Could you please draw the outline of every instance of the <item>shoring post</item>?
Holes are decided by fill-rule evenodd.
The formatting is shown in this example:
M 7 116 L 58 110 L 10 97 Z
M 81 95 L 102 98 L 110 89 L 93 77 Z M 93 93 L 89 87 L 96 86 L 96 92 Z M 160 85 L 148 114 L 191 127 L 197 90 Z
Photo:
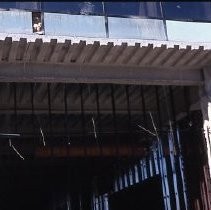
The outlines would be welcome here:
M 113 127 L 115 136 L 115 140 L 116 146 L 115 144 L 116 148 L 116 153 L 118 156 L 119 159 L 119 152 L 118 148 L 119 144 L 117 137 L 117 129 L 116 114 L 116 109 L 114 95 L 114 88 L 112 83 L 110 87 L 111 89 L 111 100 L 112 106 L 113 122 Z
M 69 143 L 70 138 L 69 135 L 68 119 L 68 110 L 67 95 L 67 85 L 65 82 L 64 87 L 64 116 L 65 114 L 64 121 L 64 127 L 65 135 L 67 136 L 67 140 L 68 142 L 66 143 Z
M 31 97 L 31 118 L 33 129 L 33 135 L 35 136 L 36 133 L 35 128 L 35 113 L 34 109 L 35 111 L 34 106 L 34 83 L 30 83 L 30 87 Z M 34 138 L 34 142 L 36 142 L 36 138 Z
M 127 106 L 128 120 L 129 136 L 129 140 L 131 144 L 132 157 L 135 151 L 136 146 L 135 144 L 135 140 L 133 136 L 132 128 L 131 115 L 130 99 L 129 88 L 131 86 L 127 85 L 125 87 L 126 96 Z M 135 179 L 135 174 L 134 161 L 132 161 L 132 164 L 130 164 L 133 169 L 132 171 L 133 173 L 134 181 Z M 136 159 L 135 163 L 139 162 Z
M 50 83 L 47 83 L 47 90 L 48 104 L 48 108 L 49 122 L 49 130 L 50 136 L 51 138 L 50 138 L 52 142 L 52 116 L 51 103 L 51 87 Z M 52 146 L 52 143 L 51 144 Z
M 142 108 L 143 118 L 143 123 L 145 128 L 148 128 L 147 117 L 146 110 L 145 97 L 144 92 L 144 88 L 141 84 L 140 89 Z M 142 182 L 144 180 L 144 176 L 143 171 L 144 170 L 143 165 L 143 160 L 146 158 L 143 158 L 140 162 L 139 160 L 139 164 L 138 164 L 140 168 L 140 170 L 139 170 L 141 173 L 141 178 Z M 149 139 L 147 135 L 145 135 L 146 142 L 148 143 Z
M 16 83 L 13 83 L 13 87 L 14 97 L 14 111 L 15 121 L 14 119 L 15 123 L 15 132 L 17 132 L 18 123 L 17 120 L 17 87 Z
M 209 171 L 206 176 L 209 187 L 207 186 L 209 194 L 208 193 L 208 197 L 209 207 L 211 204 L 211 193 L 209 190 L 211 187 L 211 147 L 209 139 L 210 139 L 210 134 L 209 130 L 211 127 L 211 79 L 210 81 L 211 75 L 211 66 L 207 66 L 203 68 L 201 72 L 204 83 L 204 85 L 199 88 L 200 102 L 201 106 L 201 110 L 203 117 L 203 126 L 204 134 L 206 145 L 206 152 L 207 160 L 206 160 L 208 167 Z
M 179 210 L 181 209 L 181 203 L 178 191 L 178 176 L 176 173 L 176 166 L 180 164 L 176 164 L 179 163 L 178 154 L 178 148 L 177 141 L 174 140 L 177 138 L 177 137 L 175 132 L 177 127 L 176 120 L 175 104 L 174 101 L 173 90 L 171 86 L 169 87 L 171 107 L 172 115 L 172 119 L 173 123 L 172 128 L 173 128 L 171 132 L 171 129 L 170 132 L 168 136 L 168 140 L 170 153 L 170 157 L 171 169 L 173 178 L 174 194 L 175 194 L 176 208 Z M 176 152 L 175 150 L 176 148 Z
M 111 96 L 110 94 L 111 100 L 112 109 L 113 123 L 113 127 L 115 139 L 115 147 L 116 153 L 118 157 L 118 161 L 119 159 L 119 153 L 118 146 L 117 131 L 116 113 L 115 101 L 114 96 L 114 88 L 112 83 L 110 86 Z M 117 165 L 115 169 L 117 173 L 114 174 L 116 174 L 115 179 L 117 180 L 117 184 L 119 191 L 121 187 L 120 185 L 119 178 L 120 175 L 119 170 L 120 166 L 118 164 L 118 168 L 117 170 Z
M 135 145 L 134 144 L 134 140 L 132 134 L 132 130 L 131 119 L 131 115 L 130 102 L 129 87 L 129 85 L 126 85 L 125 88 L 126 94 L 127 106 L 128 120 L 129 136 L 130 140 L 132 143 L 132 152 L 133 150 Z
M 171 197 L 169 192 L 169 188 L 167 172 L 166 164 L 166 160 L 164 156 L 162 145 L 162 139 L 163 135 L 161 135 L 161 140 L 159 136 L 157 136 L 157 153 L 158 159 L 157 157 L 159 168 L 159 172 L 161 176 L 162 183 L 163 195 L 165 207 L 166 210 L 171 210 Z M 161 120 L 160 103 L 158 95 L 156 94 L 156 101 L 159 119 L 159 129 L 160 131 L 162 127 Z M 155 92 L 157 93 L 157 91 Z
M 86 129 L 85 119 L 84 112 L 84 104 L 83 95 L 83 91 L 84 85 L 82 84 L 80 84 L 80 97 L 81 101 L 80 99 L 81 105 L 80 103 L 81 113 L 81 123 L 82 135 L 82 139 L 85 139 Z M 85 145 L 83 141 L 85 155 L 87 154 L 86 147 L 86 143 Z
M 156 172 L 156 174 L 160 174 L 161 176 L 162 188 L 163 192 L 163 196 L 164 200 L 165 208 L 167 210 L 171 209 L 170 204 L 169 188 L 168 183 L 166 171 L 164 171 L 164 169 L 165 163 L 163 167 L 162 163 L 163 159 L 161 156 L 162 152 L 162 146 L 161 142 L 155 142 L 157 143 L 153 145 L 153 156 Z M 158 127 L 160 132 L 161 140 L 163 136 L 161 131 L 162 129 L 162 124 L 160 107 L 159 92 L 159 90 L 157 86 L 155 86 L 156 102 L 158 117 Z M 158 139 L 159 141 L 159 136 Z
M 184 202 L 184 206 L 185 210 L 189 209 L 188 208 L 187 195 L 187 193 L 185 180 L 184 173 L 184 161 L 182 155 L 182 150 L 181 146 L 180 137 L 179 131 L 177 128 L 177 136 L 176 140 L 178 141 L 179 153 L 179 162 L 181 175 L 182 183 L 183 192 Z
M 98 144 L 100 148 L 100 153 L 102 157 L 102 138 L 103 140 L 102 135 L 102 128 L 101 119 L 100 106 L 99 99 L 100 101 L 99 94 L 99 89 L 98 84 L 95 84 L 95 87 L 96 101 L 97 117 L 98 132 L 99 130 L 98 134 L 97 139 L 98 137 L 97 144 Z
M 125 187 L 128 187 L 129 186 L 128 181 L 127 174 L 127 170 L 124 169 L 124 179 Z

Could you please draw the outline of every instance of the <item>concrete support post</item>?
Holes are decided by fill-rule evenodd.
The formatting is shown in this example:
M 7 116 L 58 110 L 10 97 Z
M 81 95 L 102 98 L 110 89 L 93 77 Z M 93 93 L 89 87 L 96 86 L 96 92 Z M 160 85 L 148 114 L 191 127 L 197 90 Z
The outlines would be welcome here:
M 211 140 L 210 142 L 211 134 L 211 67 L 207 67 L 203 69 L 204 80 L 204 84 L 201 88 L 200 86 L 200 99 L 201 109 L 203 116 L 203 123 L 204 135 L 206 140 L 207 150 L 208 161 L 209 169 L 209 175 L 211 178 Z
M 203 116 L 203 125 L 204 135 L 206 143 L 207 152 L 207 156 L 208 166 L 206 163 L 203 167 L 204 171 L 203 170 L 204 177 L 201 181 L 200 185 L 203 186 L 203 190 L 201 192 L 202 201 L 204 206 L 206 210 L 209 210 L 211 207 L 211 66 L 203 69 L 204 84 L 200 89 L 200 97 L 201 109 Z

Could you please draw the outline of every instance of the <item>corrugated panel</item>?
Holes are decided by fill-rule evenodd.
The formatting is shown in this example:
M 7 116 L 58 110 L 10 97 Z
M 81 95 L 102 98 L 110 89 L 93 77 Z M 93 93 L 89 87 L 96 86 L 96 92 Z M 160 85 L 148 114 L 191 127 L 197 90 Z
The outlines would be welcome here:
M 109 37 L 112 38 L 132 38 L 143 39 L 162 40 L 166 40 L 166 36 L 165 31 L 164 24 L 162 20 L 150 19 L 144 19 L 124 18 L 108 17 Z
M 31 34 L 32 32 L 32 16 L 31 12 L 19 11 L 0 11 L 0 32 L 3 33 L 14 33 Z
M 44 13 L 45 27 L 45 34 L 48 35 L 58 35 L 79 36 L 84 37 L 82 36 L 93 37 L 106 37 L 105 25 L 104 18 L 103 16 L 92 16 L 76 15 L 56 14 L 48 13 Z
M 174 21 L 166 21 L 167 30 L 168 40 L 175 41 L 183 41 L 202 42 L 211 42 L 211 23 L 204 23 L 194 22 Z

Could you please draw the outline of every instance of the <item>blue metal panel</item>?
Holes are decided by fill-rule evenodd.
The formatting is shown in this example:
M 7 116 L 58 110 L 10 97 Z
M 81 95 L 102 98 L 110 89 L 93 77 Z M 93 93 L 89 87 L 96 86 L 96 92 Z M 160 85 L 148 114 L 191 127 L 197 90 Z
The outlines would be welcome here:
M 149 161 L 150 173 L 150 177 L 154 176 L 153 175 L 153 171 L 152 162 L 152 158 L 150 154 Z
M 16 2 L 16 8 L 19 9 L 23 9 L 33 11 L 41 11 L 41 4 L 43 3 L 39 2 Z
M 122 178 L 120 174 L 119 179 L 120 190 L 122 190 L 124 188 L 123 185 Z
M 173 21 L 166 21 L 167 30 L 168 40 L 173 41 L 183 41 L 202 42 L 210 42 L 211 40 L 211 23 L 203 23 L 193 22 Z
M 159 2 L 105 2 L 106 14 L 109 16 L 114 16 L 112 15 L 121 16 L 128 16 L 126 17 L 133 16 L 149 17 L 158 18 L 162 18 L 162 13 L 161 6 Z
M 31 12 L 19 11 L 0 11 L 0 32 L 3 33 L 16 33 L 31 34 L 32 32 L 32 16 Z
M 162 2 L 163 8 L 165 14 L 165 18 L 168 19 L 176 20 L 201 21 L 211 21 L 211 2 L 205 2 L 201 1 L 197 2 L 185 2 L 179 1 L 181 2 Z
M 162 181 L 163 197 L 164 197 L 165 209 L 167 210 L 171 210 L 171 198 L 169 190 L 168 177 L 168 175 L 166 163 L 166 158 L 164 156 L 162 143 L 160 139 L 158 138 L 157 137 L 158 141 L 158 152 L 157 150 L 158 154 L 159 158 L 158 157 L 159 162 L 160 176 L 161 174 Z
M 106 37 L 106 35 L 104 17 L 98 16 L 92 16 L 76 15 L 58 14 L 48 13 L 44 13 L 44 17 L 45 33 L 47 35 L 62 35 L 66 36 L 97 37 Z
M 115 178 L 114 183 L 114 191 L 117 192 L 118 190 L 117 178 L 116 180 Z
M 128 183 L 127 174 L 125 171 L 124 175 L 124 179 L 125 187 L 128 187 Z
M 42 2 L 0 2 L 0 8 L 8 10 L 11 9 L 21 9 L 33 11 L 51 12 L 62 13 L 74 14 L 93 15 L 102 15 L 121 17 L 119 16 L 130 17 L 134 16 L 137 17 L 142 17 L 162 19 L 175 20 L 198 21 L 204 22 L 207 21 L 211 22 L 211 2 L 104 2 Z M 103 6 L 104 3 L 105 9 Z
M 134 38 L 141 39 L 162 40 L 166 40 L 166 36 L 165 31 L 164 24 L 162 20 L 148 19 L 144 19 L 124 18 L 108 17 L 109 37 L 112 38 Z
M 0 8 L 3 9 L 7 10 L 11 8 L 17 8 L 16 2 L 0 2 Z
M 142 182 L 145 178 L 144 175 L 143 164 L 143 160 L 140 160 L 140 164 L 141 176 L 141 180 Z
M 53 12 L 62 13 L 81 14 L 96 14 L 100 15 L 103 14 L 103 3 L 101 2 L 42 2 L 43 9 L 41 9 L 45 12 Z
M 188 208 L 188 205 L 186 191 L 186 185 L 185 181 L 184 170 L 183 166 L 184 164 L 182 154 L 182 152 L 180 140 L 180 136 L 179 129 L 177 129 L 176 134 L 177 132 L 177 137 L 176 139 L 178 143 L 179 151 L 179 162 L 180 170 L 182 181 L 183 194 L 185 206 L 185 210 L 189 209 Z
M 104 194 L 103 197 L 104 203 L 103 201 L 104 207 L 103 205 L 103 210 L 109 210 L 108 199 L 108 194 Z
M 30 10 L 31 11 L 40 11 L 41 9 L 41 4 L 43 3 L 39 2 L 0 2 L 0 8 L 7 10 L 12 9 Z
M 175 166 L 175 161 L 176 163 L 175 159 L 174 148 L 175 147 L 174 142 L 174 135 L 172 130 L 168 135 L 168 139 L 170 154 L 170 160 L 172 173 L 173 179 L 174 195 L 176 202 L 176 209 L 178 210 L 182 209 L 180 207 L 180 202 L 178 192 L 178 186 L 177 188 L 178 184 L 177 177 Z
M 129 175 L 130 185 L 133 185 L 134 184 L 133 179 L 132 169 L 130 167 L 129 171 Z
M 139 183 L 139 179 L 138 168 L 137 163 L 134 167 L 135 173 L 135 183 Z

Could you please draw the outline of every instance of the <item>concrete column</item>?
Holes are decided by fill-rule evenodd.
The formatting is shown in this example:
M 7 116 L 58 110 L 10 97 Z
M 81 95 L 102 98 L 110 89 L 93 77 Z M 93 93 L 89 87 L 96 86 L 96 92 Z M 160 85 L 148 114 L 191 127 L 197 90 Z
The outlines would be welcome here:
M 211 66 L 209 67 L 205 67 L 203 70 L 204 84 L 201 88 L 200 86 L 200 100 L 201 108 L 203 116 L 203 122 L 204 134 L 206 139 L 207 151 L 208 160 L 209 170 L 209 175 L 211 178 Z

